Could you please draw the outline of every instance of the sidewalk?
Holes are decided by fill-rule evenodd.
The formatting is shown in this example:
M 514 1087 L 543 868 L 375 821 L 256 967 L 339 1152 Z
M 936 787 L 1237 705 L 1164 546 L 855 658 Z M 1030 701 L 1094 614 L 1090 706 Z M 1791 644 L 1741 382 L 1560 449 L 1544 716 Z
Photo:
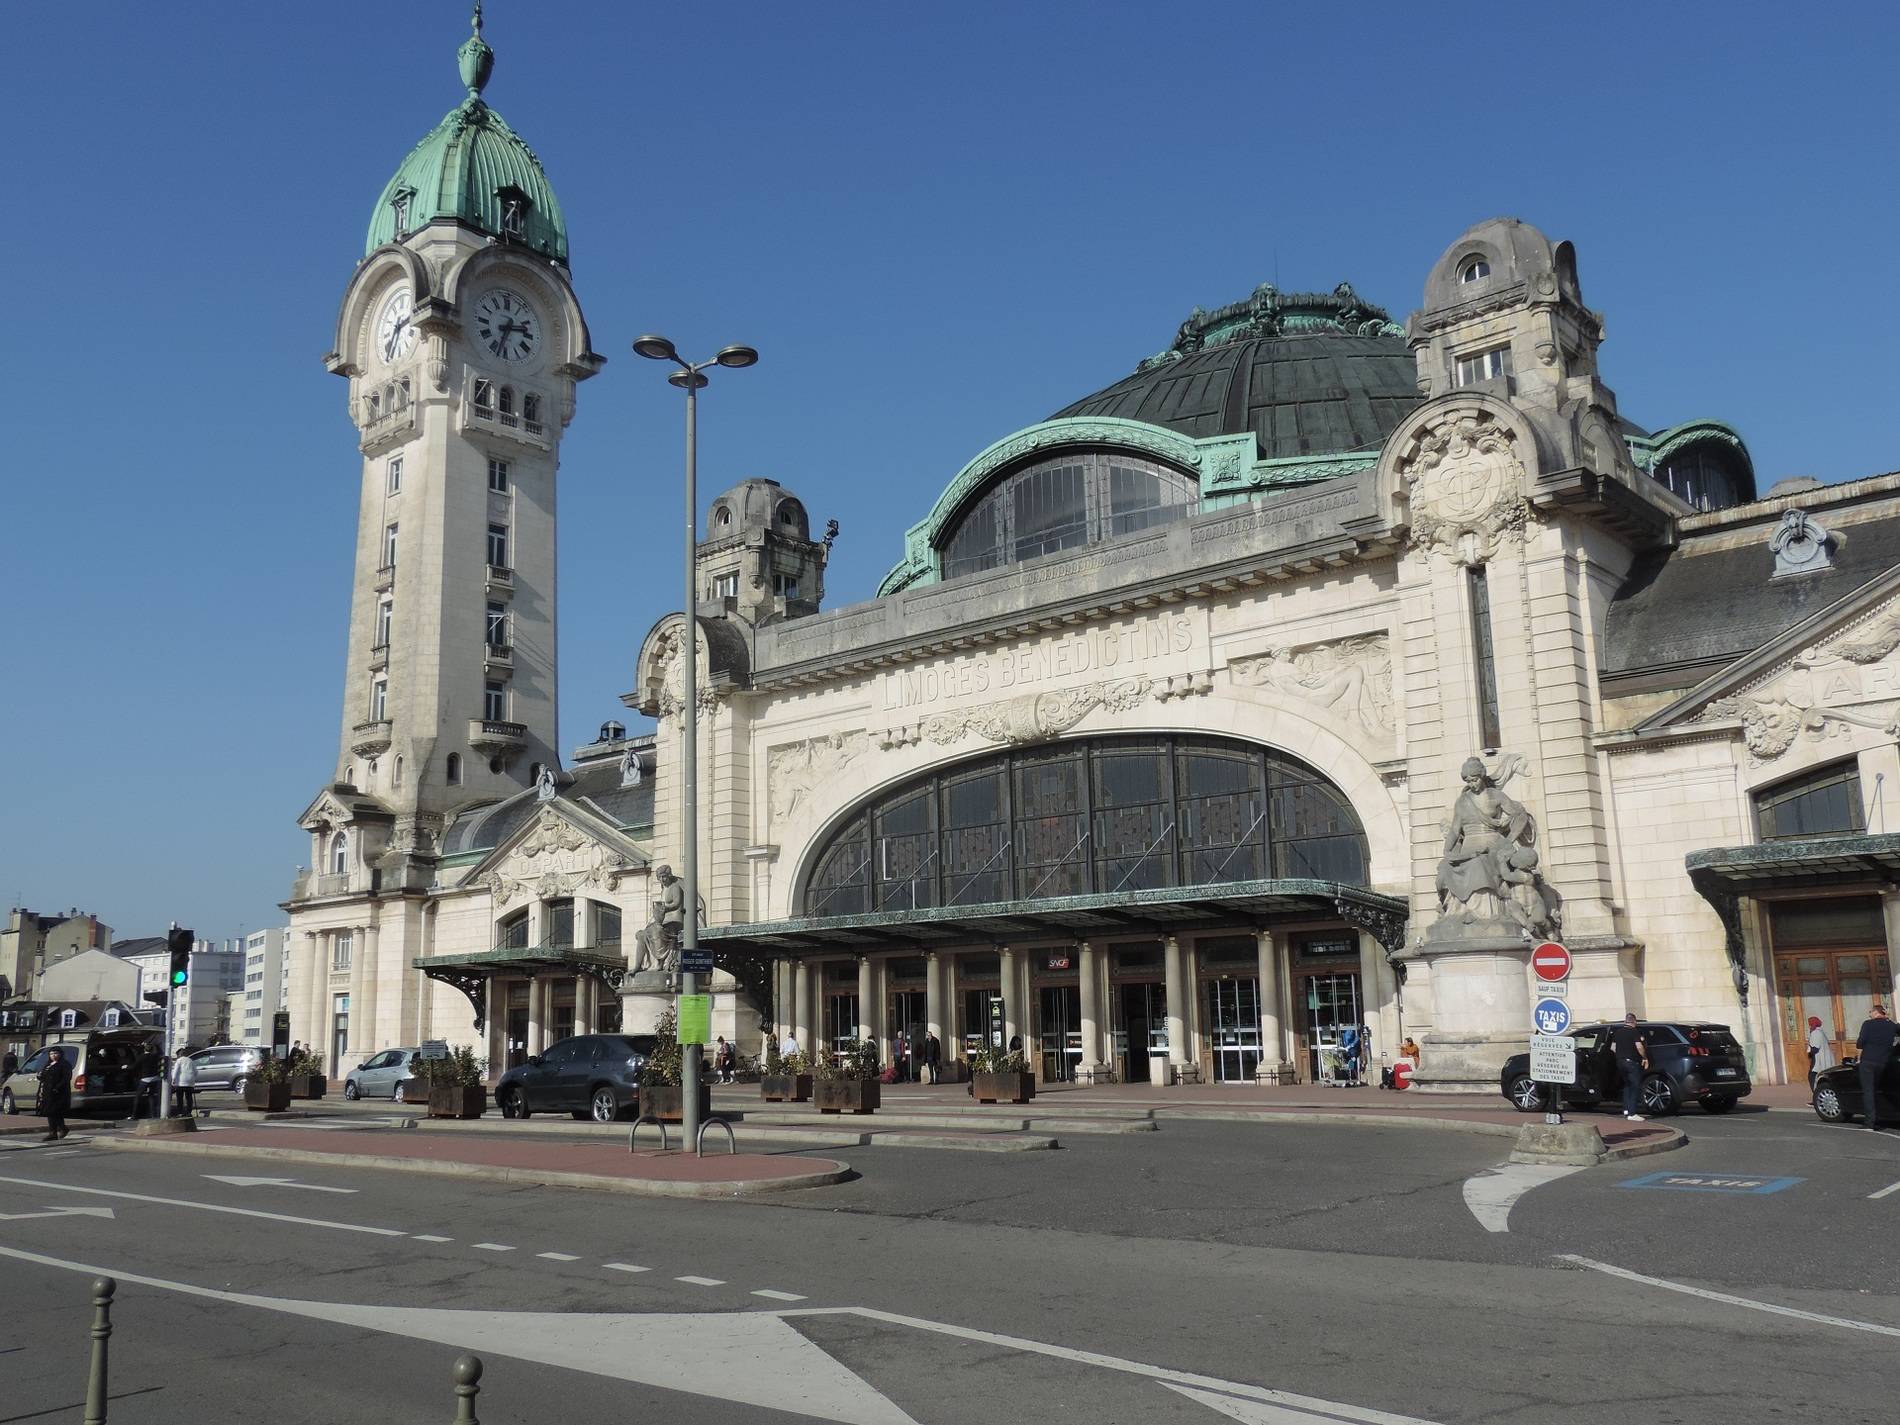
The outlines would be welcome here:
M 335 1167 L 360 1167 L 536 1185 L 565 1186 L 648 1196 L 726 1198 L 838 1183 L 853 1175 L 848 1165 L 835 1159 L 782 1155 L 710 1153 L 702 1159 L 687 1152 L 646 1149 L 630 1153 L 622 1139 L 612 1143 L 526 1141 L 424 1134 L 389 1128 L 319 1130 L 276 1126 L 217 1128 L 173 1137 L 100 1139 L 116 1151 L 157 1152 L 212 1157 L 283 1160 Z

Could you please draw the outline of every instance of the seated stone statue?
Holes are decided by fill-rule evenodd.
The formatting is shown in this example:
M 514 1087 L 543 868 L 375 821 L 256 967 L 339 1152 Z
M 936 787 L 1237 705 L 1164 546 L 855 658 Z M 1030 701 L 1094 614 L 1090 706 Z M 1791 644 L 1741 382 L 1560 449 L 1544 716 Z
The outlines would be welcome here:
M 1442 925 L 1462 927 L 1485 923 L 1502 924 L 1533 938 L 1556 934 L 1559 897 L 1541 878 L 1534 817 L 1504 791 L 1479 758 L 1472 757 L 1460 767 L 1464 789 L 1455 801 L 1436 879 Z

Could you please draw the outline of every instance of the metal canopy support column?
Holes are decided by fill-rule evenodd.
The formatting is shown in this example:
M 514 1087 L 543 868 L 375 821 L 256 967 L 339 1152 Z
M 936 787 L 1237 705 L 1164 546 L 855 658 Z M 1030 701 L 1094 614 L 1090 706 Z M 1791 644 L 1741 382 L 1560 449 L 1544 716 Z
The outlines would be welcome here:
M 794 1033 L 801 1051 L 808 1055 L 816 1053 L 811 1016 L 812 1000 L 811 970 L 810 963 L 801 957 L 793 966 L 793 1015 Z
M 1079 1071 L 1086 1081 L 1093 1082 L 1104 1070 L 1102 1060 L 1102 1023 L 1099 978 L 1098 952 L 1090 941 L 1084 940 L 1077 945 L 1077 960 L 1080 1004 L 1081 1060 Z
M 1281 1013 L 1283 989 L 1280 962 L 1280 949 L 1272 932 L 1263 928 L 1256 931 L 1257 950 L 1258 996 L 1262 1053 L 1262 1069 L 1276 1074 L 1286 1059 Z
M 857 1035 L 860 1040 L 869 1039 L 875 1041 L 881 1038 L 880 1021 L 882 1016 L 878 1013 L 876 964 L 868 957 L 860 956 L 857 962 L 858 1013 Z
M 1021 1012 L 1018 996 L 1017 957 L 1012 947 L 1005 945 L 999 947 L 999 992 L 1003 1001 L 1005 1048 L 1021 1034 L 1018 1026 Z
M 936 1036 L 940 1043 L 948 1044 L 948 1036 L 943 1014 L 944 1007 L 943 976 L 944 965 L 938 952 L 930 950 L 925 957 L 926 972 L 925 981 L 926 1009 L 926 1026 L 929 1033 Z
M 1187 1018 L 1185 1012 L 1186 992 L 1182 950 L 1177 937 L 1170 935 L 1165 939 L 1164 970 L 1169 1064 L 1177 1067 L 1186 1063 L 1185 1047 Z

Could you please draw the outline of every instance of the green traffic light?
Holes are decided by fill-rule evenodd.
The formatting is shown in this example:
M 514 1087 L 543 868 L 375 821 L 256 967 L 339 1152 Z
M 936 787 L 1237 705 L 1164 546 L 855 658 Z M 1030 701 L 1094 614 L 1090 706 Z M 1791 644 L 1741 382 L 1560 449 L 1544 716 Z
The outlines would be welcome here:
M 187 972 L 183 970 L 174 970 L 171 976 L 171 984 L 174 986 L 181 986 L 185 984 L 187 980 Z

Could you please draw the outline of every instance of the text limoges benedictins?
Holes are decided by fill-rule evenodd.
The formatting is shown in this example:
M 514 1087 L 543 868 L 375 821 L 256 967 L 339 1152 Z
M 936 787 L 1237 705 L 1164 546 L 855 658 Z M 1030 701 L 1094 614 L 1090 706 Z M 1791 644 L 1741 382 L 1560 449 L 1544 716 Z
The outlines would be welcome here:
M 1194 643 L 1193 622 L 1185 612 L 1161 613 L 1136 621 L 1079 629 L 1042 642 L 1011 649 L 992 650 L 883 675 L 881 707 L 887 711 L 921 707 L 958 698 L 1017 691 L 1066 678 L 1128 668 L 1188 652 Z

